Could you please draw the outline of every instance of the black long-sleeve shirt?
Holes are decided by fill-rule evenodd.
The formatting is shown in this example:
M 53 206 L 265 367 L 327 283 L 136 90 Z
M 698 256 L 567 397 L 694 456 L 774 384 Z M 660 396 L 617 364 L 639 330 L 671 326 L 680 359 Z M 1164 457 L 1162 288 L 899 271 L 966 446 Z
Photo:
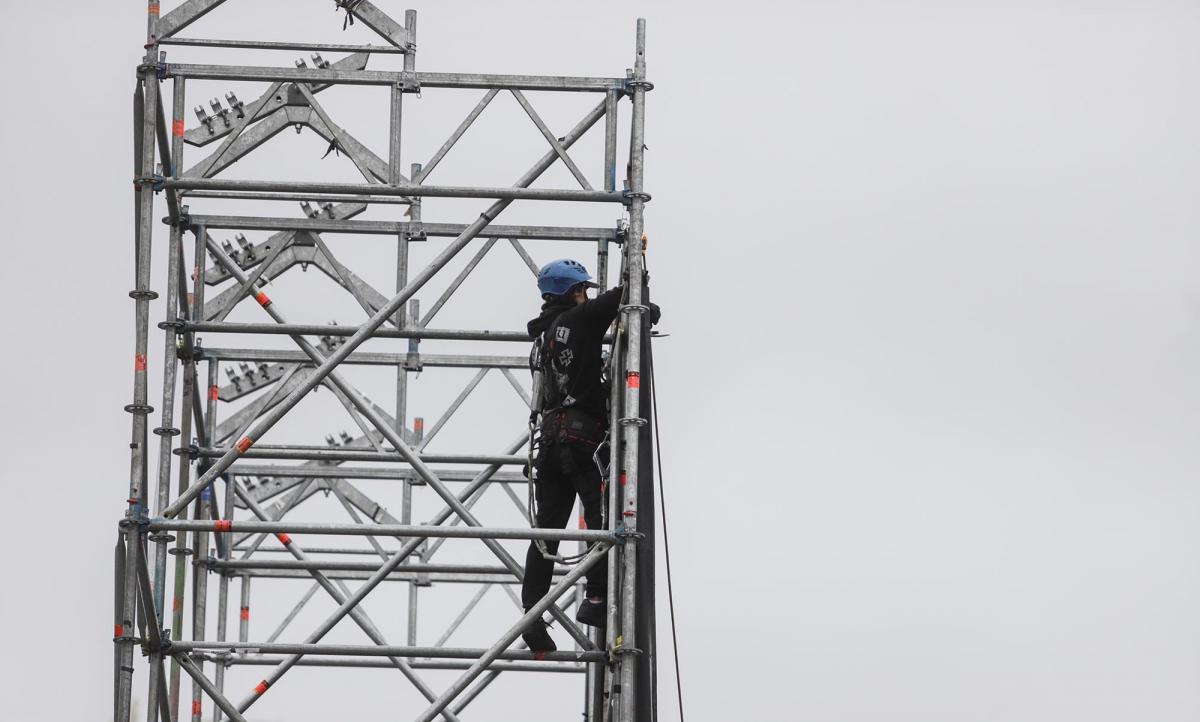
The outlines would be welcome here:
M 603 337 L 619 311 L 624 287 L 617 286 L 579 305 L 557 299 L 545 302 L 539 316 L 528 322 L 527 329 L 532 340 L 557 323 L 555 331 L 555 352 L 558 365 L 567 375 L 566 393 L 575 401 L 570 405 L 587 413 L 598 421 L 606 418 L 606 391 L 602 382 L 603 367 L 602 352 Z M 655 304 L 649 304 L 651 308 L 648 320 L 652 323 L 658 322 L 659 310 Z

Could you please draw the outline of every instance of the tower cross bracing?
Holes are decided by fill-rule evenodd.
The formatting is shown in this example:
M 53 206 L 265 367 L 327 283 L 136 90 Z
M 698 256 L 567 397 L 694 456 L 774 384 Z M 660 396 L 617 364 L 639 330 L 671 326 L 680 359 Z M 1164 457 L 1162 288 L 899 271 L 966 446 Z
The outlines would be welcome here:
M 144 682 L 147 720 L 244 720 L 264 697 L 307 693 L 287 680 L 293 668 L 393 668 L 421 698 L 420 706 L 399 713 L 420 720 L 457 720 L 498 679 L 541 672 L 547 685 L 579 681 L 580 707 L 587 720 L 650 720 L 654 718 L 653 541 L 649 482 L 647 404 L 649 334 L 644 325 L 644 191 L 645 22 L 638 20 L 633 67 L 614 78 L 428 72 L 417 69 L 416 12 L 408 9 L 401 24 L 369 0 L 338 0 L 344 27 L 356 23 L 374 35 L 366 44 L 185 38 L 183 31 L 228 3 L 224 0 L 187 0 L 167 9 L 152 0 L 134 101 L 135 203 L 135 333 L 130 482 L 115 555 L 114 720 L 131 720 L 136 682 Z M 556 247 L 594 259 L 601 287 L 624 281 L 625 299 L 609 340 L 612 385 L 607 529 L 530 529 L 527 502 L 528 335 L 520 329 L 432 324 L 507 246 L 525 287 Z M 501 97 L 513 101 L 544 143 L 511 185 L 467 185 L 429 179 Z M 227 173 L 288 128 L 320 138 L 362 181 L 298 180 L 282 169 L 245 179 Z M 518 557 L 531 538 L 578 543 L 580 562 L 556 568 L 551 592 L 526 613 L 513 589 L 524 575 Z M 475 104 L 439 146 L 414 150 L 405 140 L 424 90 L 475 94 Z M 609 206 L 619 221 L 591 226 L 506 222 L 500 216 L 516 202 L 532 208 Z M 387 93 L 386 149 L 355 136 L 358 115 L 339 113 L 339 101 L 356 92 Z M 586 570 L 608 557 L 608 623 L 603 633 L 574 622 Z M 304 289 L 357 310 L 354 322 L 328 326 L 303 316 L 310 304 L 274 289 L 313 268 Z M 411 412 L 423 373 L 468 373 L 430 425 Z M 516 432 L 499 448 L 446 451 L 428 448 L 456 424 Z M 316 390 L 331 397 L 344 428 L 314 439 L 290 436 Z M 377 268 L 355 267 L 349 243 L 391 243 L 395 249 L 395 289 L 380 288 Z M 518 641 L 524 626 L 545 614 L 575 648 L 534 655 Z M 450 641 L 498 594 L 517 604 L 507 617 L 486 616 L 490 635 L 482 646 L 451 646 Z M 445 606 L 444 593 L 461 605 L 434 643 L 419 645 L 418 603 Z M 563 93 L 595 99 L 566 131 L 545 114 L 544 97 Z M 207 63 L 232 51 L 309 54 L 290 67 Z M 404 614 L 369 615 L 363 602 L 386 582 L 406 590 Z M 424 219 L 425 198 L 478 204 L 468 217 Z M 480 409 L 476 399 L 489 381 L 509 389 L 515 405 Z M 390 374 L 392 397 L 380 404 L 363 393 L 368 374 Z M 264 597 L 288 610 L 264 628 L 250 615 Z M 205 91 L 216 81 L 256 88 L 252 96 L 230 91 L 210 100 Z M 601 135 L 599 158 L 589 159 L 576 146 L 588 135 Z M 501 498 L 518 524 L 489 523 Z M 167 50 L 202 56 L 204 63 L 176 63 Z M 333 606 L 308 628 L 315 599 Z M 335 629 L 363 640 L 355 645 L 328 640 Z M 162 393 L 153 407 L 150 386 L 161 374 Z M 441 550 L 471 544 L 475 558 Z M 627 132 L 629 158 L 618 164 L 618 150 Z M 151 326 L 154 301 L 161 300 L 162 321 Z M 380 499 L 397 494 L 394 513 Z

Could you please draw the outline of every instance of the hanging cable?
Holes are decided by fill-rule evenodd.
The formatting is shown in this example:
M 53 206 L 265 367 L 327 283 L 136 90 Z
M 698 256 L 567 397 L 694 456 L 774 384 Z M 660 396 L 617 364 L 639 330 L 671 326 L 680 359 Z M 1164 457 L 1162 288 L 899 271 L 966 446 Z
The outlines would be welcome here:
M 648 355 L 648 369 L 650 378 L 651 400 L 651 408 L 656 459 L 659 496 L 659 507 L 663 528 L 664 559 L 666 564 L 669 610 L 677 693 L 677 699 L 680 717 L 680 722 L 684 722 L 684 712 L 680 666 L 673 589 L 671 559 L 669 546 L 661 448 L 661 441 L 657 411 L 657 387 L 654 371 L 653 353 Z M 645 268 L 648 278 L 648 264 Z
M 666 564 L 670 622 L 675 669 L 678 705 L 680 712 L 680 722 L 684 722 L 684 712 L 677 636 L 668 530 L 661 456 L 661 441 L 657 411 L 656 384 L 654 376 L 653 355 L 649 359 L 649 367 L 651 387 L 651 401 L 654 430 L 659 496 L 659 505 L 663 528 L 664 557 Z

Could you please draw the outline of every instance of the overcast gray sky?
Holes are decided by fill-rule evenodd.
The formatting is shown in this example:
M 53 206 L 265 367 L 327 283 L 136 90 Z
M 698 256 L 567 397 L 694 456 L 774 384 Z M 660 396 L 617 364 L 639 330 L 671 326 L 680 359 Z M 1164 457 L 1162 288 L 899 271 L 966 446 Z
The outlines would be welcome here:
M 1200 453 L 1194 439 L 1200 416 L 1200 149 L 1197 145 L 1200 7 L 1190 2 L 618 2 L 444 2 L 419 5 L 420 70 L 620 75 L 632 62 L 634 18 L 648 17 L 647 181 L 654 297 L 664 307 L 663 338 L 655 347 L 685 693 L 690 720 L 769 718 L 865 722 L 1194 720 L 1200 717 Z M 144 37 L 144 2 L 67 2 L 6 6 L 0 49 L 7 70 L 0 150 L 7 172 L 0 197 L 11 252 L 0 268 L 6 321 L 3 528 L 6 574 L 0 593 L 8 650 L 0 661 L 6 720 L 106 720 L 111 706 L 111 550 L 127 490 L 132 302 L 130 95 Z M 319 675 L 301 670 L 252 720 L 392 719 L 415 703 L 395 672 Z M 346 32 L 327 1 L 233 0 L 188 35 L 361 42 L 371 38 L 360 26 Z M 511 101 L 444 172 L 446 183 L 509 184 L 546 146 Z M 515 255 L 507 251 L 439 324 L 519 329 L 538 303 Z M 566 681 L 524 678 L 489 691 L 467 719 L 564 719 L 578 699 Z M 355 178 L 345 159 L 318 160 L 325 144 L 287 132 L 230 177 L 260 178 L 268 167 L 296 177 Z M 412 102 L 403 161 L 425 161 L 478 96 L 428 92 Z M 520 428 L 521 411 L 498 377 L 475 411 L 496 407 L 495 421 L 447 431 L 448 449 L 490 451 Z M 330 112 L 386 156 L 386 104 L 330 90 Z M 297 322 L 355 321 L 353 302 L 327 306 L 305 293 L 313 272 L 275 284 Z M 395 249 L 342 241 L 346 262 L 387 292 Z M 327 394 L 279 440 L 318 441 L 321 433 L 352 427 Z M 542 212 L 515 206 L 510 220 L 610 225 L 613 209 Z M 559 134 L 584 113 L 587 100 L 538 98 L 534 101 Z M 433 419 L 456 381 L 420 379 L 416 410 Z M 481 646 L 515 617 L 498 594 L 471 638 Z M 429 203 L 426 219 L 468 222 L 484 203 Z M 367 608 L 392 625 L 403 616 L 402 593 L 391 589 Z M 595 139 L 577 157 L 598 183 L 600 166 Z M 362 377 L 373 398 L 387 398 L 387 377 Z M 263 599 L 262 639 L 278 603 Z M 664 673 L 663 718 L 675 715 Z M 407 5 L 376 1 L 398 18 Z

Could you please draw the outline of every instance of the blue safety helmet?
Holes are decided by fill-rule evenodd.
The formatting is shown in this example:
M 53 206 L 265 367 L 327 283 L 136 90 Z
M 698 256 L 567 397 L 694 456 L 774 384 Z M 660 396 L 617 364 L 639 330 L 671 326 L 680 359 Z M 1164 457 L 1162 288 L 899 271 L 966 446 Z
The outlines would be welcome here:
M 590 282 L 591 277 L 584 266 L 577 261 L 570 259 L 559 259 L 545 265 L 538 271 L 537 282 L 538 288 L 541 294 L 558 296 L 566 294 L 573 287 L 582 283 L 594 288 L 598 285 Z

